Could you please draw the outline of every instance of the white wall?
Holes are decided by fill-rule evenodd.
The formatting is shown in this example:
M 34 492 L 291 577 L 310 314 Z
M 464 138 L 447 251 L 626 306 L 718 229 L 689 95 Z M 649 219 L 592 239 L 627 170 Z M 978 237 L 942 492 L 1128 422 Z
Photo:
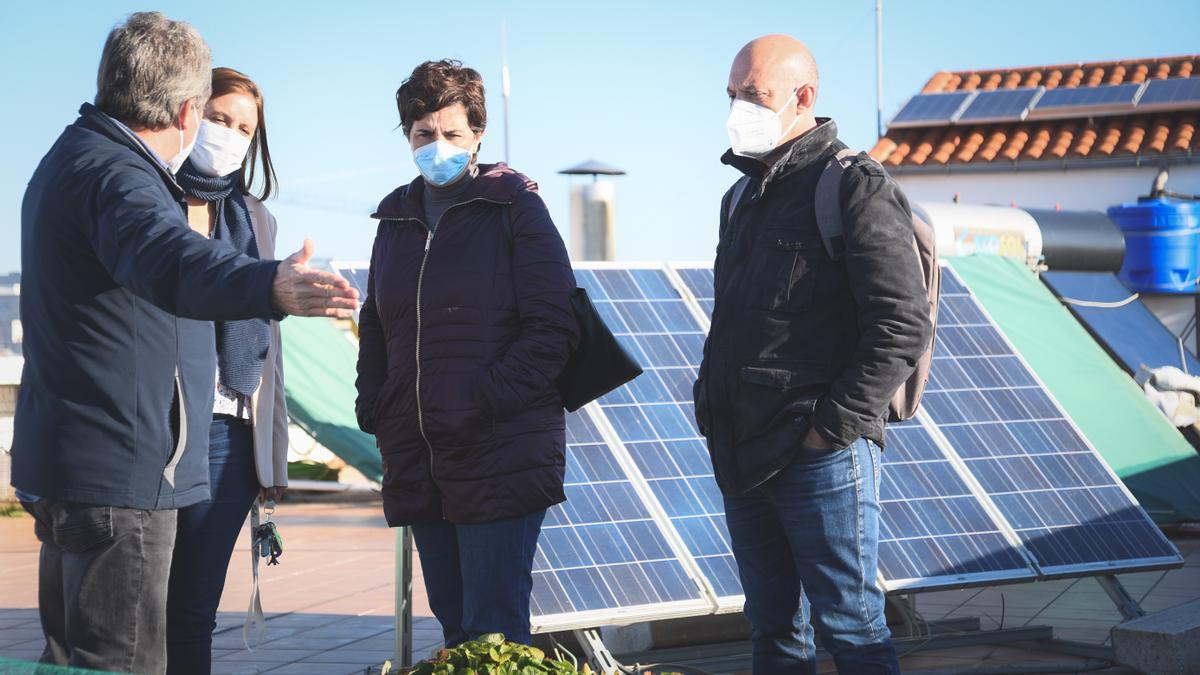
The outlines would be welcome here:
M 1062 171 L 1030 170 L 1002 172 L 964 172 L 944 174 L 897 174 L 896 179 L 902 186 L 911 201 L 951 202 L 956 192 L 960 194 L 960 202 L 966 204 L 991 204 L 1008 205 L 1014 201 L 1018 207 L 1053 208 L 1057 203 L 1065 210 L 1105 210 L 1110 206 L 1125 202 L 1136 201 L 1137 197 L 1148 194 L 1158 169 L 1154 166 L 1084 169 L 1074 168 Z M 1167 190 L 1185 194 L 1200 194 L 1200 164 L 1171 167 Z

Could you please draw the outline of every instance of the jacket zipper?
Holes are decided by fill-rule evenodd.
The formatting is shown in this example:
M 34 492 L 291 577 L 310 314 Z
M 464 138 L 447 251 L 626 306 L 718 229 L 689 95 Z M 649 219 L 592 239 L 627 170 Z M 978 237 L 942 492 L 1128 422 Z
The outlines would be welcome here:
M 419 269 L 416 300 L 416 325 L 415 356 L 416 368 L 415 389 L 419 431 L 428 449 L 430 479 L 436 482 L 433 447 L 427 436 L 423 421 L 423 410 L 421 402 L 421 387 L 422 373 L 421 348 L 423 321 L 422 310 L 423 279 L 435 233 L 440 222 L 451 209 L 478 201 L 482 201 L 501 205 L 505 203 L 481 198 L 474 198 L 447 207 L 435 222 L 433 228 L 429 228 L 422 220 L 412 218 L 427 228 L 427 234 L 422 261 Z M 445 520 L 444 508 L 440 515 Z

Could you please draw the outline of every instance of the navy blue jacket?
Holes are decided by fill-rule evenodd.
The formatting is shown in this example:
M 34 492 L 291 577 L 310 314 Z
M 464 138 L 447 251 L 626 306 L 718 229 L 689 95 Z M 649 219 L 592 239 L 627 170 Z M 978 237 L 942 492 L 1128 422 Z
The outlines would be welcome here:
M 383 496 L 385 515 L 391 526 L 438 522 L 482 523 L 528 515 L 564 500 L 565 442 L 564 413 L 555 382 L 578 339 L 578 325 L 569 300 L 576 283 L 563 242 L 531 180 L 503 165 L 484 165 L 463 196 L 434 223 L 425 223 L 422 178 L 384 198 L 374 216 L 381 220 L 374 244 L 367 297 L 360 313 L 357 415 L 362 430 L 376 435 L 384 465 Z M 511 238 L 504 232 L 504 209 L 509 211 Z
M 17 404 L 12 452 L 12 485 L 39 497 L 141 509 L 179 508 L 208 499 L 208 437 L 211 424 L 215 368 L 213 319 L 276 318 L 269 296 L 278 262 L 261 262 L 235 252 L 228 244 L 207 239 L 188 228 L 183 193 L 172 177 L 138 141 L 91 104 L 83 104 L 79 119 L 65 130 L 40 163 L 29 182 L 22 205 L 22 291 L 20 299 L 25 365 Z

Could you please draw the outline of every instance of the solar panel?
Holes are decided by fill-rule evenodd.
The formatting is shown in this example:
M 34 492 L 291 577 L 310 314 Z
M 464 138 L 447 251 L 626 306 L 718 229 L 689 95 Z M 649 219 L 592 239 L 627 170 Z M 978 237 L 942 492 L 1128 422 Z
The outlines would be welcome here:
M 1187 350 L 1182 348 L 1177 337 L 1137 298 L 1119 307 L 1092 307 L 1067 303 L 1067 307 L 1116 361 L 1129 373 L 1136 374 L 1142 365 L 1150 367 L 1173 366 L 1194 374 L 1200 374 L 1200 361 Z M 1088 272 L 1063 271 L 1042 273 L 1041 278 L 1057 297 L 1088 302 L 1118 303 L 1128 300 L 1132 294 L 1113 273 L 1105 272 Z
M 1194 109 L 1200 102 L 1200 77 L 1170 78 L 1158 80 L 1153 80 L 1148 83 L 1137 104 L 1137 109 L 1167 110 L 1176 109 Z
M 915 421 L 889 425 L 887 450 L 882 454 L 881 503 L 882 509 L 879 557 L 879 569 L 886 588 L 893 591 L 978 583 L 990 580 L 1014 580 L 1034 577 L 1035 573 L 995 519 L 956 471 L 950 460 L 928 431 Z M 710 318 L 714 295 L 712 267 L 673 266 Z
M 977 93 L 973 91 L 956 91 L 958 92 L 919 94 L 911 98 L 889 123 L 888 127 L 897 128 L 927 126 L 951 123 L 956 119 L 959 112 Z
M 1126 569 L 1177 562 L 1179 555 L 1032 373 L 951 268 L 943 267 L 937 346 L 931 378 L 922 403 L 923 413 L 962 461 L 1047 576 L 1121 567 Z
M 711 320 L 712 312 L 715 301 L 713 270 L 711 266 L 672 265 L 672 269 L 679 275 L 687 290 L 696 301 L 702 311 Z
M 742 593 L 724 519 L 723 501 L 714 479 L 706 444 L 695 425 L 692 390 L 702 356 L 705 330 L 665 270 L 661 268 L 576 270 L 577 281 L 585 289 L 615 335 L 643 366 L 645 373 L 638 379 L 600 399 L 600 407 L 662 507 L 723 608 L 740 608 Z
M 556 630 L 616 621 L 635 621 L 706 613 L 712 609 L 637 489 L 612 444 L 607 442 L 596 421 L 585 411 L 567 414 L 567 465 L 565 487 L 567 501 L 548 510 L 534 562 L 531 608 L 533 626 L 539 631 Z
M 365 261 L 334 261 L 329 264 L 333 271 L 347 280 L 358 292 L 358 297 L 360 305 L 365 301 L 367 294 L 370 263 Z
M 957 123 L 966 123 L 1015 122 L 1023 119 L 1030 106 L 1042 92 L 1042 88 L 1020 88 L 1018 89 L 995 90 L 979 92 L 957 118 Z
M 881 517 L 879 555 L 879 570 L 888 591 L 973 584 L 989 581 L 1030 579 L 1036 575 L 1010 533 L 1006 533 L 986 504 L 982 502 L 928 429 L 916 420 L 889 425 L 887 436 L 887 449 L 883 453 L 880 492 Z
M 1144 87 L 1144 83 L 1125 83 L 1127 84 L 1047 89 L 1037 100 L 1027 115 L 1027 119 L 1049 119 L 1093 115 L 1118 114 L 1132 111 L 1140 93 Z

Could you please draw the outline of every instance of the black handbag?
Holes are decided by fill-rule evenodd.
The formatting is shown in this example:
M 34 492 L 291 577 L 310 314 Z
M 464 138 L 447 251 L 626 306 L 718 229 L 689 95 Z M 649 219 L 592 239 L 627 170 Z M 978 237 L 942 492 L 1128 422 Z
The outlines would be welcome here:
M 575 288 L 570 297 L 571 306 L 579 326 L 579 342 L 571 354 L 556 382 L 564 408 L 573 413 L 590 402 L 633 380 L 643 373 L 643 369 L 617 340 L 596 309 L 585 288 Z M 510 246 L 510 256 L 514 242 L 508 205 L 503 205 L 502 220 L 505 234 Z

